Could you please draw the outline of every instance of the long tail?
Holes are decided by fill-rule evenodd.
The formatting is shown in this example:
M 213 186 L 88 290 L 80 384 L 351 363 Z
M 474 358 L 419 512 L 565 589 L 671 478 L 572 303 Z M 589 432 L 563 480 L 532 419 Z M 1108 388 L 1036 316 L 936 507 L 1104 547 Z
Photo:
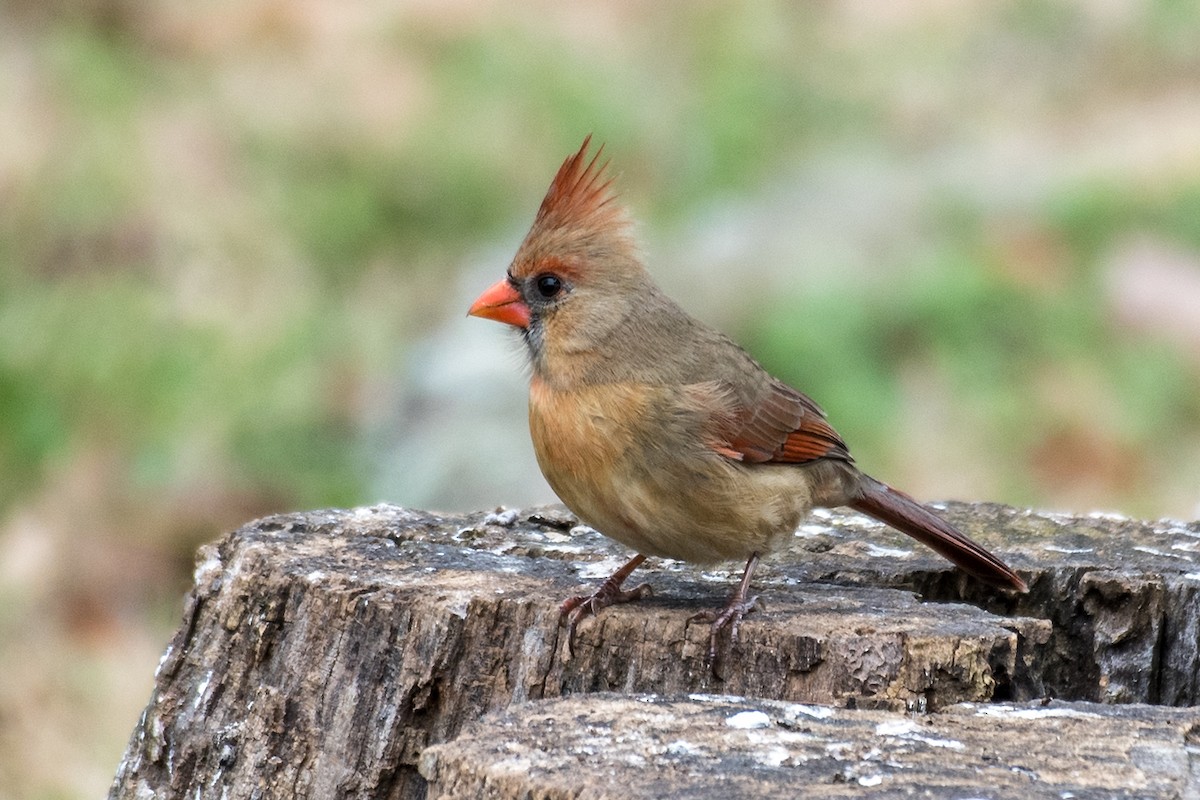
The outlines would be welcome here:
M 1023 593 L 1028 591 L 1025 582 L 999 558 L 969 538 L 908 495 L 865 475 L 861 484 L 862 495 L 848 504 L 852 508 L 890 525 L 933 549 L 971 575 L 995 586 L 1014 589 Z

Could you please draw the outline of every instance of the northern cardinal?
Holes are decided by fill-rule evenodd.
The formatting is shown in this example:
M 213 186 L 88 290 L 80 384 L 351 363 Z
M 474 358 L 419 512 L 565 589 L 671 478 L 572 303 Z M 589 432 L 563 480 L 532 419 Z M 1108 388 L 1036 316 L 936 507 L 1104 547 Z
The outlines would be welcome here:
M 1024 593 L 1026 583 L 1006 564 L 912 498 L 861 472 L 821 408 L 810 398 L 773 377 L 731 339 L 697 321 L 661 291 L 645 270 L 630 234 L 628 214 L 617 201 L 599 158 L 603 147 L 588 161 L 590 137 L 560 167 L 504 278 L 481 294 L 467 313 L 513 325 L 522 335 L 530 358 L 529 427 L 538 463 L 551 488 L 582 521 L 638 553 L 590 595 L 569 598 L 560 609 L 572 643 L 577 623 L 606 606 L 643 597 L 649 586 L 624 591 L 623 582 L 649 555 L 702 563 L 746 559 L 742 581 L 723 610 L 693 616 L 711 623 L 708 658 L 715 659 L 719 632 L 728 627 L 732 647 L 741 618 L 758 604 L 748 591 L 757 560 L 786 542 L 812 507 L 848 506 L 909 534 L 984 582 Z

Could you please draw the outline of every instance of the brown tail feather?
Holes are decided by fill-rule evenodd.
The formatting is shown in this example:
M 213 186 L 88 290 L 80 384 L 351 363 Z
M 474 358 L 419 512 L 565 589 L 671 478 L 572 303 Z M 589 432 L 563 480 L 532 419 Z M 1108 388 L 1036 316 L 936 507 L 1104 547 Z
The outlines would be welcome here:
M 1028 591 L 1025 582 L 1001 560 L 906 494 L 870 478 L 865 478 L 862 496 L 847 504 L 852 508 L 881 521 L 914 538 L 944 556 L 969 574 L 992 585 L 1015 589 L 1023 593 Z

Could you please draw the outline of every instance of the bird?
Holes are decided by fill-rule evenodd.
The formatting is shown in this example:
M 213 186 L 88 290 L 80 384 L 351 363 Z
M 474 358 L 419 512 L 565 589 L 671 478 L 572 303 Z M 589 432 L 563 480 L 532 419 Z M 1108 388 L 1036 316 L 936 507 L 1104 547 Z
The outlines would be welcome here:
M 560 624 L 567 627 L 568 652 L 573 650 L 578 623 L 608 606 L 637 600 L 652 592 L 648 584 L 625 590 L 625 582 L 649 555 L 700 564 L 745 561 L 740 582 L 722 609 L 695 614 L 687 621 L 710 623 L 707 659 L 715 664 L 723 630 L 734 647 L 742 618 L 762 605 L 751 593 L 752 576 L 760 559 L 785 544 L 812 508 L 847 507 L 879 520 L 928 546 L 974 577 L 997 588 L 1026 593 L 1026 582 L 1003 561 L 912 497 L 860 471 L 844 442 L 815 401 L 773 376 L 732 339 L 694 318 L 663 292 L 650 276 L 631 230 L 632 217 L 615 192 L 601 145 L 590 158 L 590 134 L 558 170 L 504 277 L 477 296 L 467 314 L 513 326 L 523 339 L 529 367 L 528 425 L 538 465 L 552 490 L 582 522 L 637 553 L 590 594 L 569 597 L 560 607 Z

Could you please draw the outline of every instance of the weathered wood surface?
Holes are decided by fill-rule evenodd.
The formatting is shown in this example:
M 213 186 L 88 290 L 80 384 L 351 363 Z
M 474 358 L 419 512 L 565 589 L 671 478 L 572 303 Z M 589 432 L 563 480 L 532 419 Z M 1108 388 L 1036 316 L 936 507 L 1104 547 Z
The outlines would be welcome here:
M 557 623 L 561 599 L 592 587 L 629 555 L 557 509 L 445 517 L 388 506 L 272 517 L 252 523 L 203 550 L 180 629 L 161 660 L 154 691 L 114 781 L 111 797 L 424 797 L 425 784 L 415 767 L 426 745 L 446 741 L 482 714 L 528 700 L 606 691 L 670 694 L 717 692 L 769 699 L 875 708 L 936 710 L 961 701 L 1022 700 L 1046 695 L 1091 700 L 1195 704 L 1200 670 L 1196 605 L 1200 525 L 1048 516 L 1001 507 L 955 505 L 946 514 L 975 537 L 1002 553 L 1030 580 L 1031 592 L 1020 598 L 978 586 L 903 537 L 852 513 L 820 512 L 798 532 L 789 550 L 765 563 L 756 580 L 768 609 L 747 619 L 740 642 L 723 663 L 724 681 L 715 680 L 703 662 L 707 627 L 685 624 L 691 613 L 723 604 L 741 565 L 707 571 L 672 562 L 651 562 L 634 576 L 653 583 L 657 595 L 639 604 L 611 608 L 581 626 L 573 659 L 566 656 Z
M 430 783 L 430 800 L 495 800 L 531 797 L 550 800 L 686 800 L 704 796 L 726 800 L 795 797 L 844 798 L 920 797 L 932 800 L 987 797 L 991 800 L 1049 798 L 1195 798 L 1200 796 L 1200 709 L 1054 702 L 1046 706 L 955 705 L 941 713 L 921 716 L 699 695 L 677 699 L 607 694 L 530 703 L 468 725 L 458 739 L 425 750 L 419 768 Z

